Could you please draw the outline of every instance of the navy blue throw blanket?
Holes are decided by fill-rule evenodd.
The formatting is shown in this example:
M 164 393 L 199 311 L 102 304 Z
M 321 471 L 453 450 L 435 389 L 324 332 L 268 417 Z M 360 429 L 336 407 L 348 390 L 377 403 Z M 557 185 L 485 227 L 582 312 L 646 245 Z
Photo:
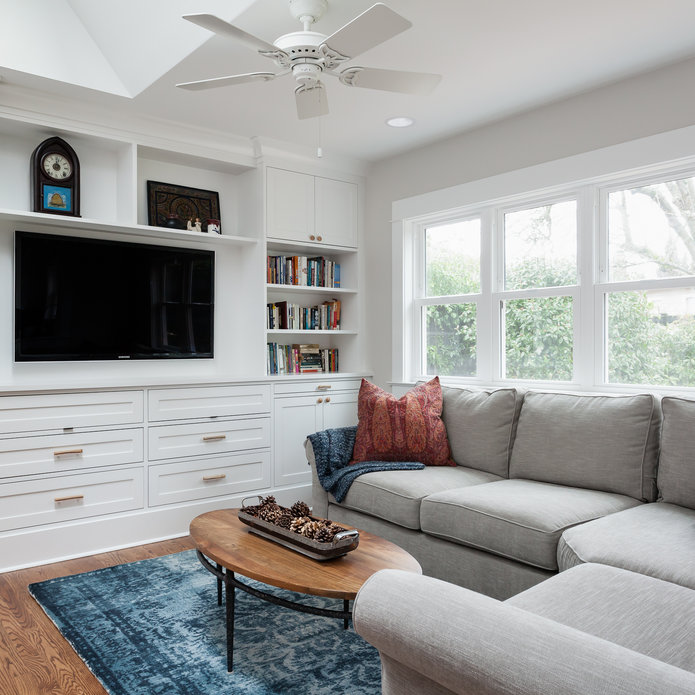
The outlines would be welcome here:
M 353 481 L 360 475 L 370 472 L 396 470 L 418 470 L 424 468 L 424 464 L 417 462 L 399 462 L 377 461 L 361 462 L 349 465 L 352 456 L 357 430 L 357 426 L 329 429 L 307 436 L 313 447 L 317 475 L 322 487 L 333 495 L 337 502 L 342 502 L 346 495 Z

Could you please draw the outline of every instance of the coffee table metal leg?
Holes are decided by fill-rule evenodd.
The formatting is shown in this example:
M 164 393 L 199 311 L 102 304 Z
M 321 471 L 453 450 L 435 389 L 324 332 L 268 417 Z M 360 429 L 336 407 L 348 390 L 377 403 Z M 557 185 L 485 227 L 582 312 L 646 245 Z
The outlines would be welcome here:
M 233 672 L 233 666 L 234 627 L 235 597 L 235 588 L 232 582 L 234 579 L 234 573 L 229 570 L 224 573 L 226 592 L 225 596 L 226 608 L 226 628 L 227 650 L 227 667 L 228 672 Z
M 344 600 L 343 603 L 343 609 L 345 614 L 349 614 L 349 604 L 350 604 L 349 600 Z M 348 630 L 349 622 L 349 618 L 345 616 L 344 621 L 344 629 Z
M 217 600 L 218 606 L 222 606 L 222 582 L 221 575 L 223 570 L 221 565 L 218 563 L 216 563 L 216 567 L 219 573 L 216 578 L 217 584 Z

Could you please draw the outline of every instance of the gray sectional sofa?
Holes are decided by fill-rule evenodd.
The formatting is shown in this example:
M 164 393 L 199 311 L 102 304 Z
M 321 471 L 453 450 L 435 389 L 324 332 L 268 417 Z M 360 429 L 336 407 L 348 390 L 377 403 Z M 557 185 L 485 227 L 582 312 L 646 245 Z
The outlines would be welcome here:
M 443 417 L 456 467 L 368 473 L 357 478 L 340 504 L 321 488 L 314 471 L 313 512 L 381 535 L 403 546 L 421 562 L 424 577 L 395 572 L 380 572 L 365 584 L 355 604 L 355 628 L 381 651 L 384 693 L 695 693 L 695 401 L 666 396 L 660 403 L 650 395 L 616 396 L 531 392 L 522 394 L 513 389 L 478 391 L 443 387 Z M 307 443 L 307 459 L 312 463 L 313 451 Z

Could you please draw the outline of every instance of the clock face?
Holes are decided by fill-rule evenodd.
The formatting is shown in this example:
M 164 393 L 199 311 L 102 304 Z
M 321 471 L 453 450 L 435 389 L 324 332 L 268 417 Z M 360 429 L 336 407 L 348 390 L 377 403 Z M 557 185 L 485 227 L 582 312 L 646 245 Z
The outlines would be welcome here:
M 42 165 L 43 171 L 51 178 L 55 180 L 63 180 L 69 178 L 72 173 L 72 166 L 70 161 L 62 154 L 53 152 L 48 154 L 43 158 Z

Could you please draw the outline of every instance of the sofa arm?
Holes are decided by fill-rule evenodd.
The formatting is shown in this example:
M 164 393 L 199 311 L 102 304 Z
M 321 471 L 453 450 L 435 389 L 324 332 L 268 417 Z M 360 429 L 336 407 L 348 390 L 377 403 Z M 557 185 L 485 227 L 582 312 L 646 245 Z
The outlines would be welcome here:
M 354 625 L 357 632 L 378 649 L 382 657 L 382 694 L 389 695 L 460 693 L 470 695 L 633 695 L 640 693 L 683 695 L 695 693 L 695 674 L 683 670 L 607 641 L 469 590 L 432 578 L 395 570 L 383 570 L 372 576 L 360 590 L 354 604 Z
M 312 490 L 312 514 L 318 517 L 327 518 L 328 514 L 328 492 L 322 486 L 318 478 L 316 470 L 314 450 L 310 440 L 307 438 L 304 443 L 306 457 L 308 464 L 311 468 Z

